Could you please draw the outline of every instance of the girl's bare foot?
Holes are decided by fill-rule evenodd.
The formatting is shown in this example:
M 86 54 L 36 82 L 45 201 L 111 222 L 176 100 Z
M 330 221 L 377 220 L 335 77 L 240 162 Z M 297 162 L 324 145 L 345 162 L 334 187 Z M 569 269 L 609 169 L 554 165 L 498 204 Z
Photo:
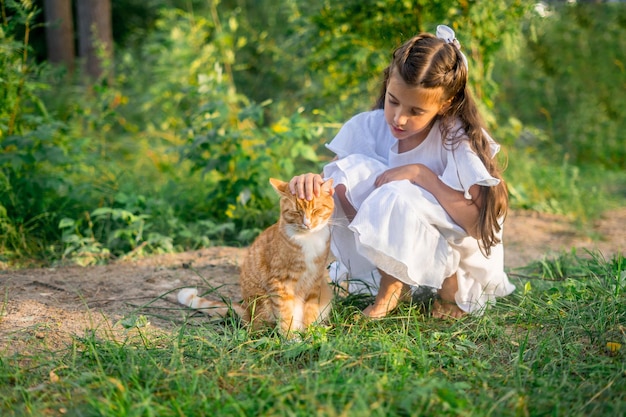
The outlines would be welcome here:
M 389 309 L 383 306 L 379 306 L 374 303 L 370 305 L 363 310 L 363 313 L 366 317 L 371 318 L 382 318 L 386 316 L 393 308 Z
M 442 287 L 438 292 L 438 298 L 433 302 L 431 315 L 432 317 L 441 319 L 448 318 L 460 318 L 466 315 L 467 313 L 459 308 L 455 300 L 455 295 L 458 289 L 457 275 L 455 274 L 443 280 Z
M 373 304 L 364 309 L 363 313 L 366 317 L 373 318 L 380 318 L 384 317 L 391 311 L 396 308 L 403 295 L 409 292 L 409 286 L 393 277 L 379 270 L 381 277 L 380 285 L 378 293 Z
M 467 313 L 459 308 L 457 304 L 453 301 L 447 301 L 442 299 L 438 299 L 433 302 L 431 315 L 435 318 L 441 319 L 452 318 L 460 318 L 466 315 Z

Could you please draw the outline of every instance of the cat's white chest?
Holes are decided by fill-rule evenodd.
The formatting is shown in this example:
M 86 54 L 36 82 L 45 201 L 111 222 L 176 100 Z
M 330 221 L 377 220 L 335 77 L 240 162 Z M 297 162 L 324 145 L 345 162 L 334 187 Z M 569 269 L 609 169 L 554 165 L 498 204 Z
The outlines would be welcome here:
M 300 330 L 304 329 L 305 300 L 310 288 L 320 277 L 320 268 L 324 268 L 325 265 L 320 265 L 318 258 L 326 253 L 330 236 L 330 229 L 327 225 L 317 230 L 307 233 L 291 233 L 290 237 L 292 241 L 302 248 L 301 252 L 305 266 L 305 270 L 298 276 L 298 280 L 294 294 L 296 295 L 293 306 L 291 320 L 293 329 Z
M 317 270 L 316 258 L 325 253 L 330 235 L 330 230 L 327 225 L 319 230 L 304 234 L 295 234 L 290 237 L 296 243 L 302 247 L 302 252 L 307 271 L 313 271 Z

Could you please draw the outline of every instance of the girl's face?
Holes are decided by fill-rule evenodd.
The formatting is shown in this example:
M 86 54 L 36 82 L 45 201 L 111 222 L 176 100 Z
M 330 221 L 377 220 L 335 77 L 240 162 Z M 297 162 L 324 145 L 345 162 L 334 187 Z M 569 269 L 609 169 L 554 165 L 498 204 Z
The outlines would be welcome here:
M 442 88 L 429 89 L 407 85 L 401 77 L 393 70 L 388 81 L 385 99 L 384 112 L 385 118 L 394 137 L 400 141 L 404 142 L 402 147 L 406 149 L 412 149 L 421 143 L 427 136 L 435 118 L 444 108 L 447 102 L 442 102 Z

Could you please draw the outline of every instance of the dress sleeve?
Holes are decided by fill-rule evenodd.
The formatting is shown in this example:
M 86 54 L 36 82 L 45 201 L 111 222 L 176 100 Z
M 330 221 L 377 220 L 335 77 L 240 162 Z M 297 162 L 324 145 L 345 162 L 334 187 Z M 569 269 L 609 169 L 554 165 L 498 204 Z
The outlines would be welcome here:
M 455 190 L 463 192 L 466 199 L 472 199 L 469 190 L 472 185 L 495 186 L 499 184 L 500 180 L 492 176 L 478 156 L 471 148 L 467 140 L 463 140 L 447 151 L 447 163 L 443 173 L 439 178 L 447 185 Z M 491 157 L 493 158 L 501 147 L 489 137 L 491 148 Z
M 349 155 L 358 154 L 365 155 L 384 162 L 384 158 L 376 153 L 377 120 L 376 111 L 359 113 L 345 123 L 331 142 L 326 145 L 327 148 L 336 154 L 339 158 L 343 158 Z

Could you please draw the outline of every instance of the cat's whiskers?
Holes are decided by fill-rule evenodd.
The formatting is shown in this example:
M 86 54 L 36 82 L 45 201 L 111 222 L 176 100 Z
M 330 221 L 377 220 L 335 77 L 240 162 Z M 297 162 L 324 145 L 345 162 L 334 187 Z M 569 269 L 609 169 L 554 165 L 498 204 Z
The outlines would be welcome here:
M 343 218 L 338 218 L 332 217 L 327 222 L 328 226 L 335 228 L 342 228 L 347 229 L 350 223 L 345 217 Z

